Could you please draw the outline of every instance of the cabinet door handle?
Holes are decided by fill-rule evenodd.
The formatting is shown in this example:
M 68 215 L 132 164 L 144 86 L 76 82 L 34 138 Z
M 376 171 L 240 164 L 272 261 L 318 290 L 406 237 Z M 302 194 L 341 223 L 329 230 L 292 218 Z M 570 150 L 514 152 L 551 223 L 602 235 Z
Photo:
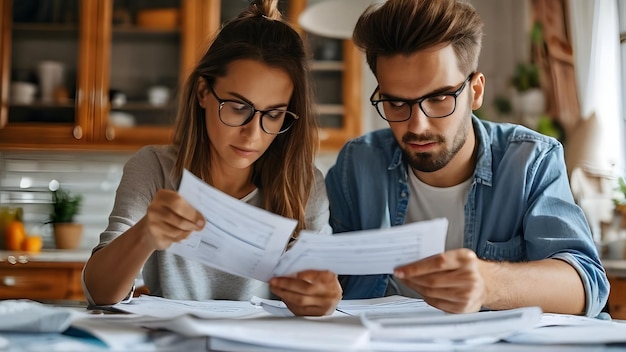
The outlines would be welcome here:
M 4 286 L 12 287 L 16 285 L 16 281 L 15 277 L 11 276 L 7 276 L 3 278 L 2 282 Z
M 3 119 L 1 113 L 3 109 L 5 112 L 5 114 L 8 114 L 8 104 L 4 103 L 0 106 L 0 129 L 4 128 L 8 122 L 8 117 L 5 115 Z
M 108 126 L 107 127 L 105 133 L 105 138 L 109 141 L 113 141 L 115 138 L 115 131 L 114 127 Z
M 83 132 L 81 126 L 75 126 L 72 133 L 73 133 L 73 137 L 78 140 L 82 139 L 83 135 Z

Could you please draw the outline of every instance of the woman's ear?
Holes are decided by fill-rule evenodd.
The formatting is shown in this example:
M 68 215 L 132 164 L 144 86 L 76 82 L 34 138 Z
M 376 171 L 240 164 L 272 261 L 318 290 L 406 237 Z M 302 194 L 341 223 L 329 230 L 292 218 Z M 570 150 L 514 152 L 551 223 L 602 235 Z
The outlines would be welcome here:
M 208 89 L 205 78 L 199 77 L 196 83 L 197 87 L 197 97 L 199 105 L 203 108 L 206 108 L 206 104 L 205 102 L 207 98 L 208 94 Z

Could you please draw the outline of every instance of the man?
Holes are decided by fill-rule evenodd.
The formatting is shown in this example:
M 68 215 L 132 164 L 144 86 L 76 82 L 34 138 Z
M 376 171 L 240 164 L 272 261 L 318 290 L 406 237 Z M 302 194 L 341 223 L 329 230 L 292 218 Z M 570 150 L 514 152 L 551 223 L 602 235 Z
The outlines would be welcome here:
M 354 32 L 354 42 L 365 51 L 368 63 L 379 84 L 370 99 L 380 116 L 388 122 L 390 128 L 372 132 L 347 143 L 339 154 L 336 165 L 330 169 L 326 180 L 331 210 L 331 224 L 336 232 L 381 228 L 440 217 L 449 219 L 446 252 L 396 268 L 393 278 L 383 275 L 342 277 L 345 298 L 363 298 L 395 293 L 424 298 L 427 303 L 449 312 L 473 312 L 482 309 L 507 309 L 526 306 L 539 306 L 546 312 L 597 315 L 606 303 L 609 285 L 583 213 L 573 200 L 565 167 L 562 145 L 557 141 L 520 126 L 481 121 L 471 113 L 482 105 L 486 77 L 477 71 L 483 23 L 470 4 L 453 0 L 388 0 L 385 4 L 371 7 L 360 17 Z

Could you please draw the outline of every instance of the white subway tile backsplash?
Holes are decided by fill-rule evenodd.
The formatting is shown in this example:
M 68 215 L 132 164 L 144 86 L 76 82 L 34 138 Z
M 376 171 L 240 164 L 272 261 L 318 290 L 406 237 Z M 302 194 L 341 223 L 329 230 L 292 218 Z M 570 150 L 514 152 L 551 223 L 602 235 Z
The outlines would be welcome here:
M 24 221 L 26 229 L 29 233 L 42 235 L 44 242 L 44 248 L 55 248 L 54 239 L 51 225 L 46 223 L 49 218 L 51 208 L 48 188 L 51 180 L 57 180 L 63 188 L 83 195 L 83 205 L 75 220 L 84 225 L 83 238 L 80 248 L 91 249 L 98 243 L 99 235 L 106 227 L 110 213 L 114 203 L 115 192 L 121 178 L 124 164 L 132 154 L 128 153 L 70 153 L 26 152 L 1 152 L 0 157 L 0 205 L 10 205 L 23 207 L 24 213 Z M 27 190 L 21 189 L 23 185 L 31 185 Z
M 10 172 L 11 171 L 17 171 L 34 172 L 38 171 L 38 165 L 36 161 L 22 160 L 9 160 L 4 161 L 5 170 Z

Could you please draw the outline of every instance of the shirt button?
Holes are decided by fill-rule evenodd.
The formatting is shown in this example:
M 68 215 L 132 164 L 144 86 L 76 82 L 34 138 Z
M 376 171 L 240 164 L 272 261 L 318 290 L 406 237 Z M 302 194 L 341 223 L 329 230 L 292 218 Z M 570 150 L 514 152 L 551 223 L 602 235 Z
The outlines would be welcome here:
M 401 196 L 403 198 L 405 198 L 407 194 L 405 191 L 402 191 Z

